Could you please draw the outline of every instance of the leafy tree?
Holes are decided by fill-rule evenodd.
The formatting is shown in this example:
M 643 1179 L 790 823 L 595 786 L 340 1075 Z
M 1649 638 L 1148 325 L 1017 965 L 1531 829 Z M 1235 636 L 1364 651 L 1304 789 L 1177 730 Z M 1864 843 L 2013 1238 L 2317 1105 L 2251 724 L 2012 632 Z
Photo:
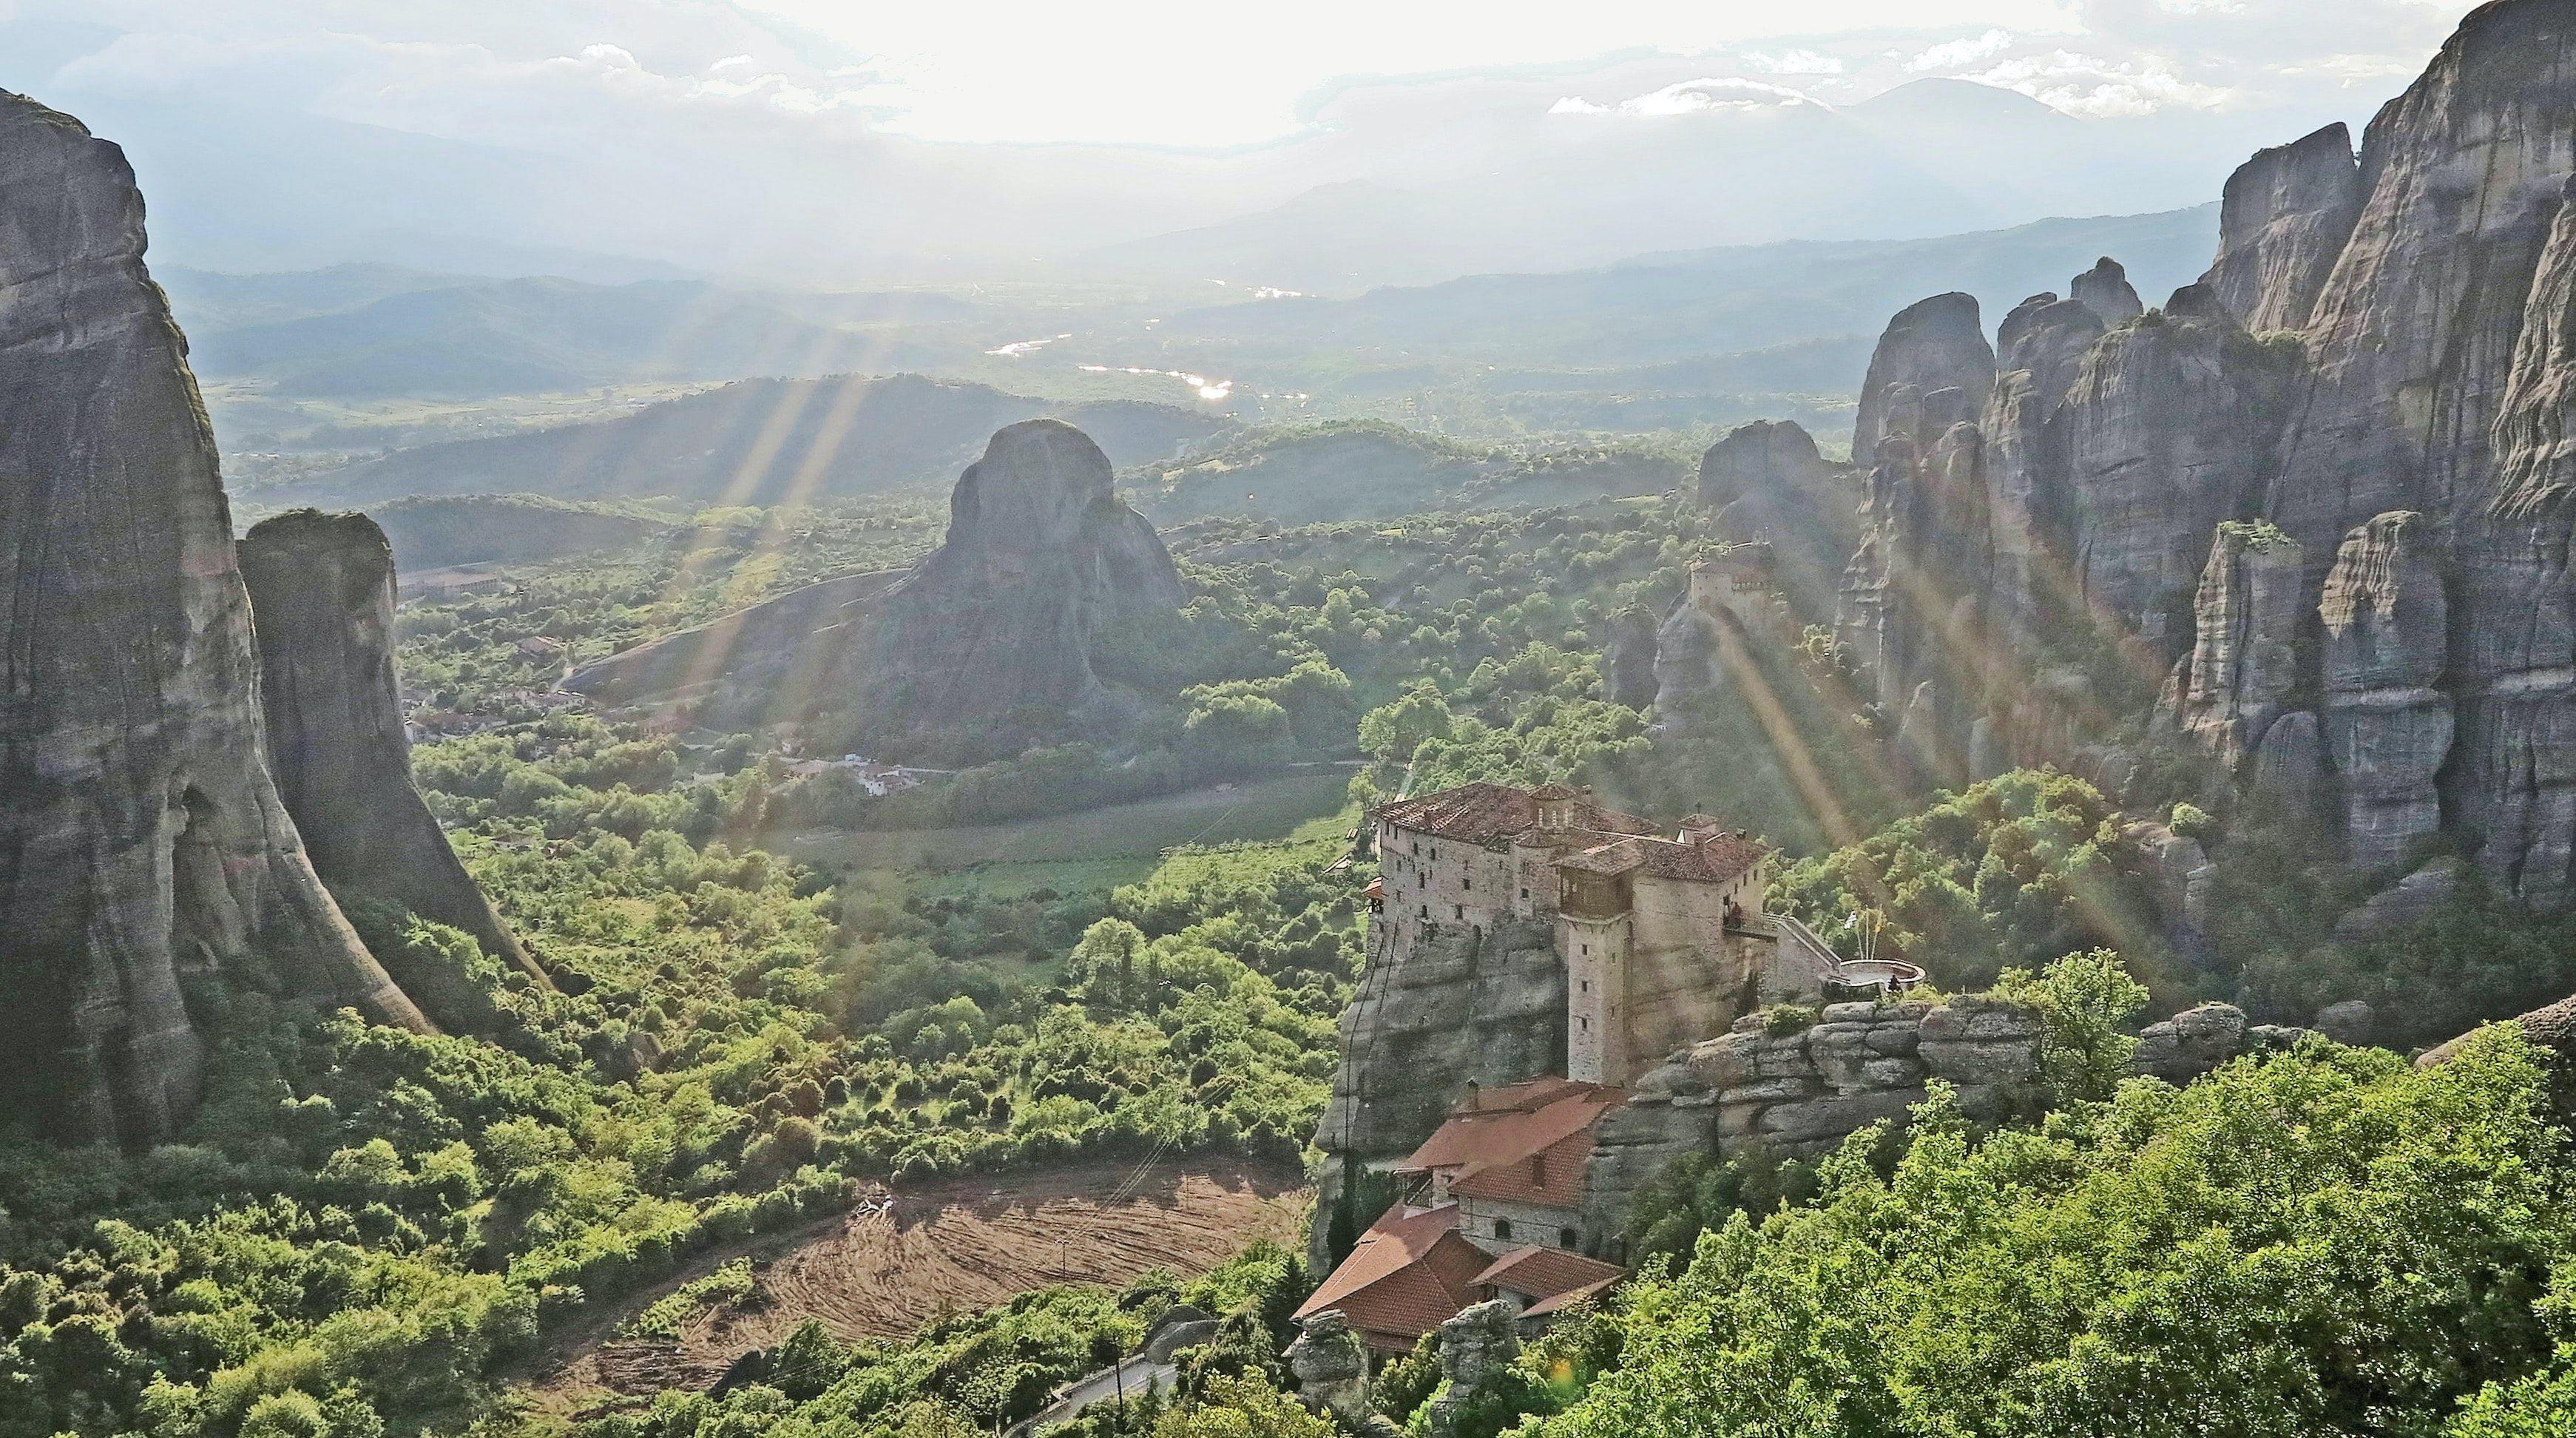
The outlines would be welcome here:
M 2157 1083 L 2125 1084 L 2108 1104 L 1976 1141 L 1946 1095 L 1919 1110 L 1908 1151 L 1885 1179 L 1849 1148 L 1827 1164 L 1820 1201 L 1756 1223 L 1742 1214 L 1703 1238 L 1685 1273 L 1631 1283 L 1624 1299 L 1622 1363 L 1540 1431 L 1563 1438 L 1635 1433 L 1824 1435 L 1974 1433 L 2016 1438 L 2113 1431 L 2150 1438 L 2224 1432 L 2264 1438 L 2332 1432 L 2433 1432 L 2492 1376 L 2528 1375 L 2550 1357 L 2552 1336 L 2534 1304 L 2576 1246 L 2576 1217 L 2555 1196 L 2570 1175 L 2565 1139 L 2541 1107 L 2541 1054 L 2510 1030 L 2488 1030 L 2450 1063 L 2423 1072 L 2382 1051 L 2319 1048 L 2231 1066 L 2181 1092 Z
M 2127 1076 L 2139 1041 L 2122 1030 L 2147 1001 L 2147 990 L 2130 977 L 2116 952 L 2095 949 L 2058 958 L 2038 977 L 2023 969 L 2009 969 L 2001 976 L 1994 992 L 2037 1011 L 2042 1025 L 2040 1060 L 2042 1083 L 2059 1106 L 2107 1099 Z

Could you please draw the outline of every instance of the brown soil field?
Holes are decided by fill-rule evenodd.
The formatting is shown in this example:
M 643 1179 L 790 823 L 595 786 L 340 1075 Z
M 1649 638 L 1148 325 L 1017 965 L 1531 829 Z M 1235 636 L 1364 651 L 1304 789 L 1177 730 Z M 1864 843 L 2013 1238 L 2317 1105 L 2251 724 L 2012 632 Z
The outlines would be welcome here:
M 705 1389 L 741 1354 L 777 1343 L 810 1318 L 842 1340 L 903 1338 L 941 1314 L 979 1309 L 1057 1281 L 1121 1285 L 1152 1268 L 1195 1277 L 1259 1238 L 1298 1244 L 1312 1193 L 1296 1170 L 1239 1163 L 1165 1162 L 1120 1203 L 1107 1203 L 1135 1174 L 1131 1166 L 1102 1165 L 907 1186 L 880 1204 L 751 1247 L 756 1286 L 749 1300 L 697 1315 L 674 1340 L 605 1337 L 604 1332 L 662 1295 L 746 1250 L 705 1254 L 684 1275 L 618 1304 L 530 1395 L 548 1410 L 585 1409 L 671 1387 Z

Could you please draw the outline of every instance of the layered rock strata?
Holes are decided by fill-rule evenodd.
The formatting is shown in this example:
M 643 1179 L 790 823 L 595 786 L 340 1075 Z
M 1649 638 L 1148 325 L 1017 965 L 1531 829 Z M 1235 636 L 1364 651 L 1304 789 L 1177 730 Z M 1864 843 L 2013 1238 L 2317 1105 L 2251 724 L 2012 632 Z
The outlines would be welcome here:
M 393 900 L 421 917 L 465 930 L 492 956 L 541 979 L 540 972 L 464 869 L 409 777 L 409 753 L 392 653 L 396 581 L 391 546 L 377 525 L 363 514 L 328 515 L 306 509 L 254 525 L 236 549 L 257 635 L 268 753 L 279 792 L 322 881 L 343 904 L 364 896 Z M 464 1027 L 480 1017 L 479 996 L 460 991 L 452 976 L 396 975 L 444 1026 Z
M 144 266 L 143 206 L 122 153 L 69 118 L 22 97 L 0 95 L 0 474 L 0 635 L 0 903 L 0 1108 L 62 1139 L 149 1142 L 177 1133 L 201 1090 L 208 1036 L 192 996 L 201 985 L 235 984 L 357 1009 L 378 1020 L 426 1029 L 428 1021 L 362 946 L 316 875 L 266 768 L 258 661 L 213 442 L 176 326 Z
M 1624 1229 L 1636 1189 L 1665 1165 L 1687 1153 L 1731 1155 L 1759 1145 L 1789 1156 L 1813 1158 L 1875 1122 L 1903 1123 L 1936 1079 L 1953 1086 L 1964 1114 L 1994 1122 L 2034 1112 L 2039 1102 L 2041 1023 L 2031 1011 L 1992 996 L 1965 996 L 1939 1006 L 1920 1001 L 1828 1004 L 1815 1024 L 1773 1033 L 1759 1014 L 1740 1019 L 1731 1031 L 1678 1052 L 1639 1080 L 1628 1103 L 1600 1121 L 1586 1171 L 1584 1226 L 1587 1235 L 1613 1236 Z M 2250 1023 L 2242 1011 L 2226 1004 L 2205 1004 L 2143 1029 L 2132 1070 L 2183 1085 L 2246 1053 L 2287 1050 L 2308 1031 Z

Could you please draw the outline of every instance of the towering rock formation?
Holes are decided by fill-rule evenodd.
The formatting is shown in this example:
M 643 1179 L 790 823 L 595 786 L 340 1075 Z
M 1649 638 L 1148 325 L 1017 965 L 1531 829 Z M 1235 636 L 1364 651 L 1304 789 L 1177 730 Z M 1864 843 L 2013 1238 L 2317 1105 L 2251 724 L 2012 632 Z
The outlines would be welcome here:
M 1060 421 L 1040 418 L 1005 427 L 994 435 L 983 457 L 965 471 L 952 495 L 952 519 L 945 544 L 888 596 L 884 629 L 862 673 L 882 719 L 899 729 L 921 729 L 1014 710 L 1077 711 L 1102 699 L 1102 684 L 1091 657 L 1094 637 L 1179 609 L 1187 597 L 1168 553 L 1146 519 L 1115 498 L 1111 464 L 1087 435 Z
M 2300 684 L 2297 644 L 2302 622 L 2304 558 L 2299 544 L 2267 526 L 2232 522 L 2219 526 L 2197 588 L 2194 606 L 2193 652 L 2178 674 L 2177 716 L 2183 726 L 2234 765 L 2250 756 L 2289 707 Z
M 1712 529 L 1726 541 L 1762 541 L 1772 546 L 1774 579 L 1793 610 L 1803 621 L 1820 622 L 1831 618 L 1841 571 L 1860 538 L 1862 489 L 1848 471 L 1822 458 L 1809 432 L 1793 421 L 1755 421 L 1732 430 L 1704 453 L 1699 470 L 1698 501 L 1712 512 Z
M 303 510 L 268 519 L 252 529 L 236 550 L 257 636 L 269 759 L 280 794 L 322 881 L 344 904 L 363 894 L 397 901 L 417 915 L 467 931 L 494 957 L 543 977 L 465 871 L 409 778 L 409 755 L 392 656 L 395 574 L 390 542 L 368 516 Z M 453 977 L 397 973 L 395 977 L 447 1027 L 469 1027 L 480 1014 L 479 995 L 451 994 Z
M 1920 431 L 1914 408 L 1926 397 L 1953 388 L 1961 393 L 1951 410 L 1971 416 L 1982 410 L 1995 377 L 1995 355 L 1982 330 L 1978 304 L 1972 295 L 1954 291 L 1922 300 L 1895 315 L 1875 347 L 1858 404 L 1851 453 L 1855 463 L 1873 463 L 1881 440 L 1891 433 Z
M 2000 371 L 1981 424 L 1988 441 L 1985 483 L 1992 527 L 1992 608 L 1997 619 L 1998 641 L 1985 666 L 1988 683 L 2005 682 L 1998 670 L 2032 649 L 2050 616 L 2071 612 L 2074 602 L 2057 556 L 2066 552 L 2071 518 L 2060 478 L 2067 463 L 2067 432 L 2057 418 L 2085 353 L 2104 332 L 2106 319 L 2093 306 L 2044 292 L 2021 301 L 1999 327 Z
M 2317 297 L 2351 235 L 2365 192 L 2346 126 L 2339 121 L 2287 145 L 2262 150 L 2231 176 L 2223 193 L 2220 248 L 2215 262 L 2202 281 L 2246 328 L 2255 331 L 2305 328 Z
M 2070 285 L 2070 298 L 2094 311 L 2106 326 L 2116 327 L 2143 314 L 2144 304 L 2126 276 L 2124 267 L 2111 257 L 2102 255 L 2092 269 L 2074 277 Z
M 2339 127 L 2256 156 L 2229 182 L 2221 250 L 2206 279 L 2135 319 L 2113 264 L 2076 277 L 2076 302 L 2034 296 L 2005 320 L 2000 371 L 1976 427 L 1942 427 L 1947 404 L 1924 390 L 1975 391 L 1962 297 L 1940 296 L 1901 312 L 1874 360 L 1858 436 L 1874 444 L 1872 527 L 1848 572 L 1840 628 L 1910 750 L 2076 763 L 2128 730 L 2145 704 L 2118 677 L 2167 672 L 2163 711 L 2289 808 L 2337 816 L 2348 861 L 2376 871 L 2437 831 L 2456 837 L 2492 881 L 2527 900 L 2561 902 L 2576 884 L 2576 599 L 2568 575 L 2567 399 L 2576 305 L 2576 220 L 2569 217 L 2576 140 L 2576 7 L 2559 0 L 2502 0 L 2471 13 L 2421 78 L 2371 123 L 2357 164 Z
M 1081 732 L 1113 734 L 1146 699 L 1122 685 L 1122 667 L 1141 667 L 1148 628 L 1175 613 L 1188 598 L 1168 553 L 1146 519 L 1115 498 L 1110 463 L 1086 435 L 1060 421 L 1040 418 L 1002 428 L 954 488 L 950 529 L 942 547 L 900 577 L 860 576 L 824 582 L 586 667 L 567 686 L 616 703 L 664 696 L 702 700 L 714 718 L 745 724 L 841 712 L 853 737 L 898 754 L 935 754 L 968 760 L 1017 751 L 1032 739 Z
M 2282 352 L 2254 343 L 2206 286 L 2194 285 L 2176 292 L 2157 316 L 2118 328 L 2087 348 L 2063 399 L 2065 438 L 2060 460 L 2070 507 L 2066 539 L 2075 587 L 2095 620 L 2147 640 L 2158 673 L 2184 648 L 2190 631 L 2196 585 L 2217 525 L 2252 512 L 2283 414 L 2283 392 L 2291 376 Z
M 169 311 L 143 266 L 142 204 L 123 154 L 69 118 L 19 96 L 0 96 L 0 475 L 0 636 L 0 794 L 0 1087 L 0 1106 L 60 1138 L 145 1141 L 171 1135 L 199 1096 L 206 1040 L 191 990 L 219 981 L 359 1008 L 376 1019 L 423 1028 L 428 1022 L 361 945 L 316 876 L 265 768 L 257 659 L 211 435 Z
M 2318 611 L 2323 624 L 2322 709 L 2328 756 L 2340 782 L 2346 858 L 2360 869 L 2383 870 L 2405 856 L 2410 846 L 2436 833 L 2442 816 L 2433 780 L 2452 743 L 2453 719 L 2451 700 L 2434 687 L 2446 669 L 2447 612 L 2442 583 L 2429 554 L 2424 516 L 2409 511 L 2378 515 L 2346 536 L 2325 584 Z

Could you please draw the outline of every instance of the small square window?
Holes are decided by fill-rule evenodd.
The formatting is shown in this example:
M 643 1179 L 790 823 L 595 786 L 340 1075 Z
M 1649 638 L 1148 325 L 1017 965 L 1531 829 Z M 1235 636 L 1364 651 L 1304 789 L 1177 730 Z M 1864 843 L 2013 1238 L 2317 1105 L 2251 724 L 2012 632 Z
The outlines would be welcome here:
M 1520 899 L 1527 900 L 1530 896 L 1530 890 L 1525 886 L 1520 888 L 1519 895 Z

